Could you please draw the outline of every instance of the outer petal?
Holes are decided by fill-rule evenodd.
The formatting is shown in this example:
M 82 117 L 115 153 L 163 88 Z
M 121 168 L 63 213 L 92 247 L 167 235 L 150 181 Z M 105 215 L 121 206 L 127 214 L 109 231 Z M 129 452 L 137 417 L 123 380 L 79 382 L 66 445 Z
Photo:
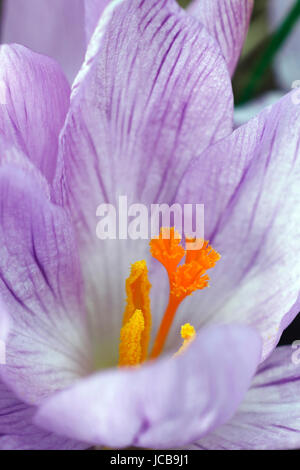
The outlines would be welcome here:
M 252 450 L 295 449 L 300 447 L 300 404 L 299 400 L 300 388 L 300 356 L 299 351 L 288 347 L 277 348 L 267 361 L 262 364 L 249 391 L 233 419 L 193 446 L 193 448 L 210 449 L 248 449 Z
M 201 313 L 195 320 L 196 326 L 211 321 L 243 321 L 256 327 L 264 337 L 263 353 L 264 357 L 273 349 L 280 337 L 282 331 L 295 316 L 299 305 L 296 304 L 299 292 L 300 264 L 295 254 L 299 252 L 300 246 L 299 180 L 300 174 L 300 107 L 293 103 L 294 94 L 290 94 L 244 126 L 236 130 L 233 135 L 210 149 L 197 160 L 184 179 L 178 197 L 178 201 L 191 202 L 202 202 L 205 206 L 206 235 L 223 257 L 211 274 L 211 289 L 207 289 L 185 303 L 185 314 L 195 309 L 200 302 Z
M 86 18 L 85 22 L 86 34 L 87 41 L 88 43 L 95 29 L 103 11 L 110 2 L 112 0 L 84 0 L 85 6 L 85 18 Z
M 70 89 L 68 84 L 57 64 L 52 60 L 32 52 L 21 46 L 0 46 L 0 133 L 15 146 L 22 150 L 47 178 L 51 182 L 55 172 L 57 159 L 58 135 L 63 125 L 69 104 Z
M 96 321 L 104 316 L 107 322 L 117 316 L 120 321 L 124 305 L 124 281 L 128 274 L 130 263 L 146 255 L 137 249 L 137 242 L 129 246 L 126 240 L 122 242 L 102 243 L 96 238 L 96 207 L 103 202 L 115 202 L 118 195 L 128 195 L 128 204 L 141 202 L 149 204 L 160 201 L 169 202 L 172 197 L 189 162 L 194 154 L 232 131 L 232 94 L 230 80 L 224 60 L 210 35 L 193 18 L 188 16 L 173 0 L 119 0 L 111 2 L 105 11 L 90 44 L 85 65 L 81 71 L 74 86 L 70 110 L 62 136 L 60 149 L 61 163 L 65 165 L 65 172 L 57 178 L 58 185 L 66 183 L 66 200 L 77 228 L 85 277 L 91 306 L 97 305 L 94 317 Z M 99 315 L 99 305 L 103 311 L 111 314 Z M 147 250 L 147 243 L 143 240 L 143 248 Z
M 75 77 L 83 61 L 85 52 L 84 13 L 84 0 L 4 0 L 4 4 L 2 32 L 2 42 L 7 43 L 19 43 L 35 51 L 52 57 L 59 62 L 70 81 Z
M 278 82 L 282 89 L 286 90 L 290 90 L 294 81 L 299 80 L 299 61 L 300 57 L 299 52 L 300 30 L 300 24 L 298 23 L 280 50 L 276 57 L 275 64 L 275 71 Z M 273 28 L 277 27 L 283 20 L 285 16 L 295 3 L 294 0 L 272 0 L 269 4 L 269 17 L 271 25 Z
M 168 448 L 192 441 L 193 437 L 203 435 L 231 416 L 246 390 L 260 355 L 260 342 L 253 330 L 235 326 L 210 328 L 200 332 L 199 336 L 185 353 L 175 359 L 168 358 L 133 370 L 108 371 L 91 377 L 79 383 L 72 388 L 55 395 L 43 404 L 37 414 L 36 422 L 50 430 L 85 441 L 118 448 L 132 445 L 156 448 Z
M 85 65 L 77 78 L 71 100 L 71 106 L 61 141 L 61 152 L 66 162 L 66 177 L 68 181 L 68 196 L 71 209 L 75 211 L 89 223 L 91 217 L 94 229 L 95 208 L 101 200 L 113 202 L 116 194 L 128 194 L 133 201 L 143 200 L 152 202 L 159 199 L 165 201 L 173 194 L 188 163 L 194 154 L 204 149 L 210 144 L 230 133 L 233 115 L 231 84 L 222 58 L 210 36 L 194 19 L 187 16 L 173 0 L 114 0 L 106 10 L 98 26 L 89 48 Z
M 239 58 L 248 29 L 253 6 L 253 0 L 194 0 L 187 9 L 188 13 L 196 17 L 205 26 L 212 36 L 214 36 L 220 46 L 221 49 L 228 66 L 230 73 L 233 74 Z
M 33 424 L 32 419 L 35 412 L 35 408 L 27 405 L 19 400 L 8 388 L 4 383 L 0 381 L 0 450 L 74 450 L 85 449 L 87 445 L 54 435 L 39 428 Z
M 12 163 L 3 163 L 0 170 L 0 296 L 13 321 L 11 333 L 7 342 L 7 361 L 1 372 L 4 379 L 26 402 L 35 403 L 52 391 L 66 386 L 81 374 L 89 372 L 86 356 L 89 350 L 87 345 L 84 326 L 84 311 L 82 299 L 82 287 L 77 254 L 69 219 L 61 208 L 52 205 L 43 189 L 42 176 L 39 180 L 35 173 L 28 168 Z

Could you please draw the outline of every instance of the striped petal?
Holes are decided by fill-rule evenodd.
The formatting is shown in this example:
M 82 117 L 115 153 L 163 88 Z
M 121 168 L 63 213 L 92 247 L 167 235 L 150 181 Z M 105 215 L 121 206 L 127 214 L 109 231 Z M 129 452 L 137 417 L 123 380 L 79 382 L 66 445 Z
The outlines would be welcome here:
M 73 387 L 54 395 L 44 402 L 38 410 L 35 422 L 44 428 L 60 434 L 95 444 L 118 448 L 132 446 L 167 449 L 195 441 L 195 437 L 204 435 L 229 419 L 240 402 L 249 386 L 260 356 L 260 341 L 258 335 L 251 329 L 231 325 L 220 327 L 213 327 L 202 331 L 185 353 L 175 358 L 165 358 L 139 368 L 112 370 L 99 373 L 77 383 Z
M 199 20 L 207 29 L 210 33 L 217 41 L 221 49 L 229 69 L 231 76 L 234 73 L 247 33 L 253 6 L 253 0 L 194 0 L 187 9 L 188 13 L 199 19 Z
M 77 231 L 85 280 L 96 331 L 100 329 L 99 322 L 104 321 L 110 330 L 112 319 L 117 317 L 115 332 L 119 330 L 124 303 L 124 284 L 131 263 L 144 257 L 147 244 L 143 241 L 144 252 L 137 248 L 138 243 L 127 244 L 127 240 L 103 242 L 96 238 L 97 217 L 96 212 L 98 205 L 103 202 L 116 203 L 118 195 L 128 195 L 128 204 L 142 202 L 149 205 L 160 201 L 167 203 L 171 200 L 192 157 L 231 132 L 233 123 L 233 108 L 231 84 L 226 64 L 215 42 L 203 27 L 193 18 L 189 16 L 172 0 L 114 0 L 105 10 L 90 43 L 85 64 L 74 85 L 70 109 L 61 138 L 60 149 L 60 161 L 63 171 L 57 173 L 57 187 L 65 189 L 64 202 L 70 209 Z M 104 314 L 99 315 L 99 307 Z
M 24 47 L 19 45 L 9 46 L 0 46 L 0 132 L 2 137 L 13 146 L 17 148 L 30 159 L 33 164 L 37 167 L 51 184 L 56 170 L 58 146 L 58 138 L 69 106 L 70 88 L 59 66 L 53 60 L 30 51 Z
M 49 200 L 46 183 L 36 169 L 30 167 L 26 158 L 19 155 L 17 160 L 12 154 L 10 148 L 6 148 L 5 153 L 11 156 L 0 165 L 0 297 L 11 318 L 11 329 L 6 346 L 6 364 L 1 369 L 2 378 L 25 402 L 36 403 L 53 391 L 64 387 L 83 374 L 90 370 L 89 347 L 87 341 L 82 293 L 82 286 L 76 247 L 70 222 L 63 209 L 52 204 Z
M 300 357 L 298 344 L 298 350 L 289 346 L 277 348 L 267 361 L 262 364 L 255 377 L 251 387 L 234 418 L 213 433 L 192 446 L 192 449 L 262 450 L 275 450 L 300 449 L 300 404 L 299 400 L 300 388 Z
M 212 147 L 197 159 L 186 174 L 176 200 L 183 203 L 203 203 L 205 207 L 205 235 L 223 257 L 211 274 L 211 287 L 187 300 L 182 307 L 182 314 L 190 321 L 189 312 L 199 312 L 191 320 L 196 327 L 211 321 L 238 321 L 253 325 L 264 337 L 263 357 L 267 356 L 277 344 L 283 330 L 293 319 L 299 310 L 299 290 L 300 264 L 296 254 L 300 248 L 300 195 L 298 185 L 300 174 L 300 108 L 295 104 L 293 92 L 261 113 L 258 117 L 238 129 L 228 138 Z M 179 314 L 178 322 L 184 320 Z
M 33 423 L 33 417 L 36 411 L 35 407 L 27 405 L 17 398 L 11 390 L 0 380 L 0 450 L 75 450 L 86 449 L 88 446 L 77 441 L 70 440 L 41 429 Z

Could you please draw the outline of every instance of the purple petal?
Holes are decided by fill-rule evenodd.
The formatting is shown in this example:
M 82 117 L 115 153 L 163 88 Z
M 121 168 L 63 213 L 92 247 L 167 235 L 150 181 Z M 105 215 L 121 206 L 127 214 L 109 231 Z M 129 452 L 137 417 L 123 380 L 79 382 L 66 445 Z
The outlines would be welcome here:
M 294 104 L 294 95 L 290 94 L 246 125 L 236 130 L 233 135 L 212 147 L 195 162 L 184 179 L 178 195 L 178 201 L 205 203 L 206 236 L 223 257 L 211 274 L 211 287 L 185 303 L 185 314 L 198 310 L 198 316 L 191 319 L 197 327 L 211 321 L 241 321 L 254 326 L 264 337 L 263 354 L 265 358 L 278 342 L 282 331 L 293 319 L 299 307 L 298 303 L 300 268 L 296 253 L 300 251 L 300 196 L 299 189 L 300 165 L 300 107 Z
M 253 6 L 253 0 L 194 0 L 188 8 L 188 13 L 196 17 L 206 28 L 217 41 L 221 49 L 231 74 L 234 73 L 247 33 Z
M 87 448 L 87 445 L 54 435 L 39 428 L 33 424 L 33 417 L 36 411 L 35 407 L 27 405 L 19 400 L 9 389 L 4 383 L 0 381 L 0 450 L 78 450 Z
M 86 62 L 75 83 L 69 112 L 61 141 L 60 156 L 65 165 L 65 173 L 57 178 L 58 186 L 66 181 L 66 199 L 76 226 L 81 250 L 82 262 L 91 306 L 95 305 L 93 317 L 99 319 L 99 307 L 111 315 L 104 315 L 108 321 L 116 311 L 120 322 L 124 304 L 124 283 L 131 263 L 139 259 L 136 243 L 130 249 L 126 242 L 101 243 L 95 236 L 97 222 L 96 213 L 97 206 L 104 201 L 115 202 L 117 195 L 127 195 L 129 205 L 132 201 L 148 203 L 162 201 L 167 203 L 175 193 L 181 178 L 192 157 L 212 143 L 231 132 L 233 119 L 232 92 L 227 67 L 214 41 L 195 19 L 189 16 L 172 0 L 122 0 L 110 4 L 105 11 L 91 41 Z
M 85 322 L 81 280 L 76 248 L 70 223 L 63 209 L 50 203 L 48 197 L 35 173 L 16 164 L 4 162 L 0 168 L 0 294 L 4 305 L 12 319 L 12 327 L 7 343 L 7 362 L 1 371 L 3 378 L 20 397 L 30 403 L 37 403 L 42 397 L 71 383 L 74 379 L 91 369 L 86 357 L 89 353 L 85 331 Z
M 0 131 L 2 136 L 13 145 L 17 147 L 28 156 L 37 168 L 44 174 L 48 181 L 52 182 L 55 171 L 57 159 L 58 138 L 68 109 L 70 92 L 69 86 L 58 65 L 52 60 L 32 52 L 21 46 L 1 46 L 0 51 Z
M 56 59 L 63 69 L 71 83 L 83 62 L 85 51 L 84 12 L 84 5 L 83 0 L 4 0 L 3 22 L 2 29 L 2 43 L 19 43 L 35 51 Z
M 95 29 L 103 11 L 110 2 L 112 0 L 84 0 L 85 4 L 85 22 L 87 41 L 88 43 Z
M 266 362 L 262 364 L 249 391 L 233 419 L 193 446 L 194 449 L 229 449 L 233 450 L 240 449 L 260 450 L 295 449 L 300 447 L 300 404 L 299 400 L 300 390 L 300 357 L 298 344 L 298 351 L 289 346 L 276 349 Z
M 74 438 L 96 444 L 119 448 L 133 445 L 152 448 L 167 448 L 193 442 L 194 438 L 205 434 L 227 420 L 233 413 L 248 387 L 260 356 L 260 340 L 253 330 L 236 326 L 210 328 L 201 332 L 198 337 L 184 354 L 175 359 L 167 358 L 136 369 L 126 369 L 103 372 L 79 382 L 71 388 L 54 395 L 43 403 L 37 412 L 36 422 L 47 429 Z
M 86 222 L 92 217 L 94 234 L 94 222 L 95 208 L 101 200 L 115 199 L 116 192 L 152 202 L 157 198 L 168 199 L 173 194 L 188 163 L 195 154 L 202 151 L 210 144 L 230 133 L 232 126 L 232 95 L 230 81 L 222 58 L 210 36 L 172 0 L 158 0 L 153 4 L 152 0 L 124 0 L 111 3 L 103 15 L 89 48 L 86 62 L 75 84 L 69 113 L 62 138 L 61 152 L 65 158 L 70 205 L 82 218 L 84 209 Z

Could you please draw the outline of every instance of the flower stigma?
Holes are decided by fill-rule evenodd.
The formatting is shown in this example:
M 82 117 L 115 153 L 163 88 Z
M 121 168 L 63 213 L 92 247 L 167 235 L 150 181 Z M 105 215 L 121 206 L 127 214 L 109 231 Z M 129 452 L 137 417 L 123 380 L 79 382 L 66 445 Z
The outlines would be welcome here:
M 163 265 L 167 272 L 169 280 L 169 301 L 153 344 L 152 350 L 148 356 L 151 328 L 150 290 L 151 286 L 148 277 L 148 269 L 145 261 L 138 261 L 132 265 L 130 275 L 126 281 L 126 291 L 127 297 L 120 336 L 119 359 L 119 366 L 137 366 L 149 359 L 156 359 L 163 350 L 171 327 L 178 308 L 182 301 L 196 291 L 207 287 L 210 279 L 206 270 L 213 268 L 221 256 L 207 241 L 186 237 L 186 245 L 193 244 L 195 248 L 191 250 L 185 250 L 181 243 L 180 234 L 173 228 L 162 228 L 158 237 L 151 240 L 150 245 L 151 255 Z M 184 352 L 197 335 L 194 327 L 187 323 L 181 327 L 181 335 L 183 339 L 183 344 L 175 356 Z M 184 263 L 180 264 L 184 258 Z

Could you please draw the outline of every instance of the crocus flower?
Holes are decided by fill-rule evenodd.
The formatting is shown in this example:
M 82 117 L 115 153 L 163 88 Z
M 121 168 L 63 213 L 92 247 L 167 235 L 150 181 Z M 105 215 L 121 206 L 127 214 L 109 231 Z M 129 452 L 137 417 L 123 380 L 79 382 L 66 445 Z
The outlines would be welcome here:
M 113 0 L 103 13 L 89 44 L 85 60 L 71 91 L 57 63 L 17 45 L 0 48 L 2 103 L 0 107 L 0 189 L 1 193 L 0 232 L 0 319 L 6 341 L 6 364 L 1 366 L 0 441 L 1 448 L 86 448 L 90 446 L 168 448 L 291 448 L 299 446 L 299 369 L 291 359 L 291 348 L 274 349 L 284 328 L 292 321 L 299 309 L 299 191 L 297 183 L 300 169 L 299 141 L 300 111 L 290 95 L 233 133 L 233 99 L 230 79 L 245 35 L 251 8 L 251 1 L 199 1 L 199 9 L 186 13 L 172 0 Z M 96 236 L 96 210 L 101 202 L 115 204 L 119 196 L 126 194 L 130 203 L 205 203 L 207 246 L 186 255 L 185 264 L 178 265 L 185 253 L 178 240 L 152 240 L 151 253 L 146 240 L 99 240 Z M 166 342 L 158 340 L 160 328 L 171 308 L 174 317 Z M 186 343 L 180 348 L 180 325 Z M 174 306 L 174 296 L 187 297 Z M 152 349 L 146 350 L 152 330 Z M 185 271 L 194 272 L 193 284 Z

